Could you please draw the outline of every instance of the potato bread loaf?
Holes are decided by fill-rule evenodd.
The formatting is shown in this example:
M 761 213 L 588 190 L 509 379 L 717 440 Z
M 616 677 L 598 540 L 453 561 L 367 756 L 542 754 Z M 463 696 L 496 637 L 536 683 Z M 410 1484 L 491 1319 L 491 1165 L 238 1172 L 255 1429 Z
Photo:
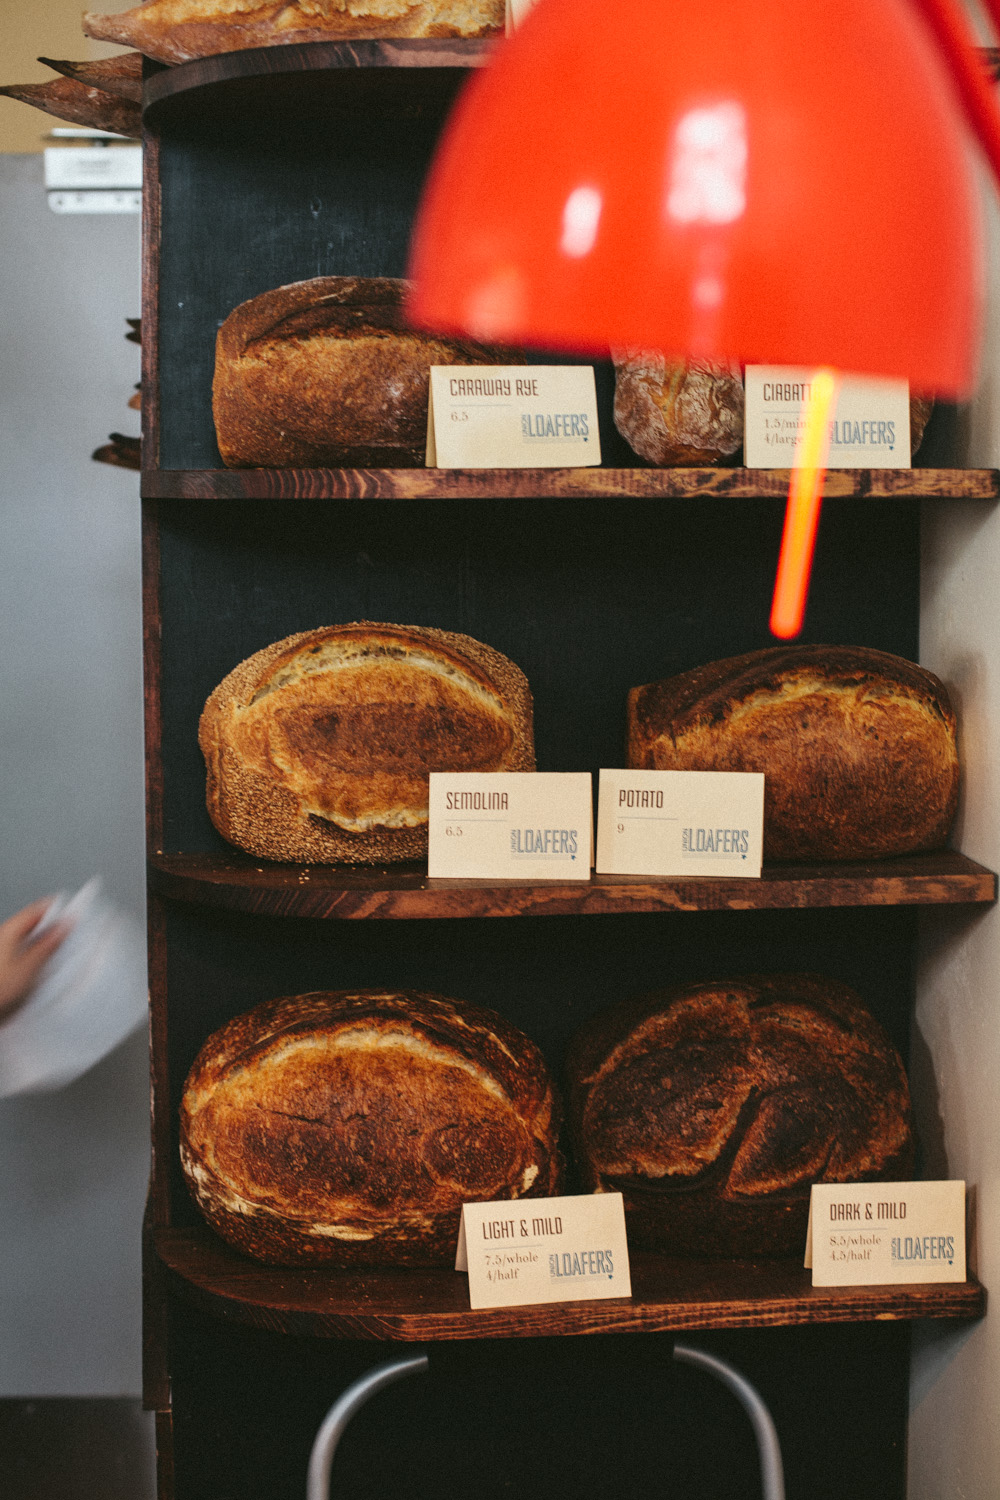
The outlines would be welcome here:
M 770 859 L 836 860 L 886 856 L 936 848 L 945 844 L 956 809 L 959 771 L 955 718 L 945 687 L 933 674 L 902 658 L 867 648 L 792 644 L 722 660 L 630 691 L 628 701 L 628 766 L 653 769 L 763 772 L 765 776 L 764 855 Z

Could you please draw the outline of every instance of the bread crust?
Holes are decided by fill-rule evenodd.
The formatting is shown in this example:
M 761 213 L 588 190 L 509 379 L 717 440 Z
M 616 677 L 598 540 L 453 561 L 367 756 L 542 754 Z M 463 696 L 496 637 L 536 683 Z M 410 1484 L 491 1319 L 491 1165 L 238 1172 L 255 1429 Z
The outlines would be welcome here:
M 462 1202 L 540 1197 L 558 1191 L 562 1166 L 557 1141 L 560 1108 L 543 1059 L 534 1043 L 494 1012 L 431 992 L 320 991 L 272 1000 L 231 1021 L 207 1040 L 188 1074 L 181 1105 L 181 1162 L 191 1195 L 213 1228 L 240 1251 L 273 1265 L 453 1265 Z
M 630 1243 L 680 1254 L 746 1257 L 791 1254 L 803 1248 L 812 1182 L 904 1180 L 912 1173 L 913 1139 L 908 1085 L 902 1062 L 882 1028 L 850 987 L 816 974 L 783 974 L 677 986 L 634 999 L 595 1016 L 572 1041 L 567 1063 L 567 1107 L 578 1162 L 587 1190 L 623 1192 Z
M 82 23 L 85 35 L 131 47 L 162 63 L 178 64 L 208 55 L 286 44 L 405 37 L 479 37 L 497 34 L 503 30 L 504 7 L 500 0 L 342 0 L 302 0 L 298 3 L 253 4 L 251 0 L 148 0 L 132 9 L 113 14 L 85 13 Z
M 956 721 L 944 684 L 930 672 L 902 658 L 870 649 L 846 646 L 799 645 L 778 647 L 715 662 L 629 691 L 627 764 L 634 768 L 763 772 L 765 776 L 764 856 L 776 860 L 843 860 L 898 855 L 941 847 L 946 842 L 957 805 L 959 774 Z
M 253 855 L 292 862 L 366 864 L 412 860 L 426 857 L 428 775 L 431 770 L 534 771 L 532 700 L 526 677 L 506 656 L 471 637 L 432 628 L 361 621 L 295 634 L 264 648 L 234 668 L 208 698 L 199 724 L 199 742 L 207 767 L 206 803 L 212 822 L 224 838 Z
M 614 420 L 617 429 L 638 455 L 652 464 L 661 466 L 710 465 L 734 461 L 744 442 L 744 388 L 739 364 L 704 361 L 670 361 L 660 352 L 625 349 L 613 351 L 615 370 Z
M 213 407 L 218 446 L 228 467 L 413 467 L 425 462 L 429 372 L 431 365 L 523 364 L 522 353 L 427 335 L 406 327 L 403 306 L 408 283 L 392 278 L 319 277 L 273 289 L 234 308 L 217 333 Z

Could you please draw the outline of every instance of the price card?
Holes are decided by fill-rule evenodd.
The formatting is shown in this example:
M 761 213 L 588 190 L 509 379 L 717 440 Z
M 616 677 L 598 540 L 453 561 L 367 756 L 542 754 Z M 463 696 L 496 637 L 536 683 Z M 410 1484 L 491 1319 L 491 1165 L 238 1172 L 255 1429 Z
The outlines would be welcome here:
M 507 36 L 511 35 L 516 27 L 522 23 L 528 13 L 534 6 L 537 0 L 506 0 L 505 7 L 505 31 Z
M 601 769 L 599 787 L 597 873 L 673 876 L 711 875 L 759 878 L 762 860 L 764 775 L 759 773 L 623 770 Z
M 457 468 L 534 468 L 599 465 L 601 461 L 594 376 L 592 366 L 435 366 L 430 369 L 426 462 L 428 467 Z
M 592 863 L 592 779 L 590 773 L 467 773 L 439 772 L 430 774 L 428 875 L 432 877 L 506 878 L 531 882 L 544 879 L 589 880 Z
M 965 1206 L 965 1181 L 930 1182 L 819 1184 L 812 1186 L 804 1265 L 812 1268 L 813 1286 L 845 1286 L 966 1281 Z
M 828 464 L 830 468 L 905 468 L 910 466 L 909 389 L 907 381 L 850 376 L 841 379 L 832 420 Z M 749 468 L 792 468 L 797 441 L 804 427 L 803 410 L 813 371 L 789 367 L 747 365 L 745 373 L 745 421 L 744 464 Z
M 468 1272 L 471 1308 L 476 1308 L 631 1297 L 631 1286 L 622 1194 L 615 1193 L 464 1204 L 455 1269 Z

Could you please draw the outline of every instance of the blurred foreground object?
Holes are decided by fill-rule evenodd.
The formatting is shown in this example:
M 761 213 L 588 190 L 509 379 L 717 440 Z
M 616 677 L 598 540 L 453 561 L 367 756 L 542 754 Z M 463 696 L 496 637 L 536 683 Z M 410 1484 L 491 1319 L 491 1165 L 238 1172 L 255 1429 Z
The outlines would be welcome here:
M 52 956 L 69 932 L 69 925 L 57 922 L 43 922 L 53 906 L 48 898 L 42 898 L 19 911 L 0 924 L 0 1020 L 11 1014 L 30 992 L 47 960 Z
M 99 880 L 94 879 L 69 899 L 63 893 L 52 899 L 34 929 L 37 943 L 44 942 L 46 930 L 56 937 L 60 928 L 70 929 L 58 941 L 36 984 L 0 1028 L 0 1098 L 53 1090 L 72 1082 L 110 1052 L 145 1019 L 147 999 L 145 946 L 139 923 L 103 899 Z

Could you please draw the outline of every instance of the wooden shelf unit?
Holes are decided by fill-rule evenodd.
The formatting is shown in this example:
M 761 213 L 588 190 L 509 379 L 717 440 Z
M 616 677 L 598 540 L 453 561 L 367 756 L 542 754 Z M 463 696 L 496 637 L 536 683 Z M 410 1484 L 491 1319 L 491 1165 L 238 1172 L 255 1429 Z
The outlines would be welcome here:
M 509 470 L 348 469 L 330 470 L 265 469 L 147 470 L 142 477 L 143 498 L 203 500 L 226 499 L 436 500 L 447 499 L 483 500 L 502 495 L 527 498 L 676 499 L 710 498 L 786 500 L 790 472 L 707 467 L 666 469 L 593 467 L 577 469 Z M 947 470 L 929 469 L 829 471 L 825 475 L 823 493 L 826 499 L 1000 499 L 1000 470 Z
M 760 880 L 711 877 L 656 880 L 641 876 L 592 875 L 590 880 L 534 882 L 429 879 L 423 866 L 368 868 L 267 864 L 239 854 L 153 855 L 150 860 L 150 888 L 165 898 L 262 915 L 340 919 L 386 919 L 495 918 L 695 911 L 705 912 L 876 906 L 982 904 L 996 900 L 997 876 L 961 854 L 946 849 L 931 854 L 877 862 L 797 866 L 765 866 Z
M 637 1250 L 629 1254 L 633 1292 L 630 1299 L 480 1310 L 469 1309 L 466 1278 L 450 1269 L 381 1269 L 346 1271 L 265 1267 L 233 1251 L 209 1231 L 200 1227 L 155 1232 L 155 1249 L 177 1294 L 219 1318 L 297 1336 L 418 1342 L 455 1339 L 551 1337 L 598 1333 L 673 1332 L 713 1329 L 754 1329 L 809 1324 L 924 1319 L 975 1319 L 985 1312 L 985 1292 L 977 1282 L 850 1288 L 815 1288 L 798 1259 L 750 1262 L 673 1259 Z
M 695 1330 L 752 1374 L 777 1415 L 793 1490 L 807 1474 L 817 1500 L 867 1486 L 883 1500 L 902 1500 L 908 1319 L 981 1317 L 986 1299 L 979 1284 L 820 1290 L 794 1262 L 683 1262 L 635 1254 L 631 1301 L 471 1313 L 464 1280 L 448 1270 L 347 1272 L 270 1269 L 238 1256 L 204 1227 L 185 1193 L 176 1149 L 177 1100 L 193 1056 L 216 1026 L 263 998 L 313 988 L 371 984 L 436 988 L 503 1009 L 557 1061 L 569 1033 L 591 1011 L 635 987 L 753 967 L 821 968 L 857 985 L 902 1048 L 906 1045 L 917 912 L 994 901 L 996 877 L 954 850 L 874 864 L 767 868 L 760 882 L 596 877 L 575 883 L 430 882 L 421 868 L 358 870 L 265 864 L 224 846 L 207 821 L 195 733 L 204 697 L 238 660 L 283 635 L 340 619 L 396 619 L 466 631 L 510 653 L 534 689 L 540 769 L 575 770 L 620 763 L 620 708 L 628 685 L 767 643 L 766 610 L 788 475 L 777 470 L 628 468 L 609 422 L 610 371 L 597 369 L 606 468 L 452 472 L 421 469 L 225 470 L 210 421 L 214 329 L 235 304 L 276 285 L 316 274 L 403 275 L 409 223 L 435 136 L 464 79 L 488 56 L 489 44 L 396 41 L 263 49 L 150 71 L 146 86 L 143 360 L 144 555 L 154 1155 L 146 1244 L 146 1400 L 158 1413 L 161 1500 L 290 1500 L 302 1491 L 319 1368 L 333 1397 L 372 1358 L 371 1340 L 431 1341 L 462 1370 L 484 1341 L 502 1357 L 498 1372 L 539 1397 L 548 1432 L 568 1431 L 592 1489 L 617 1482 L 613 1446 L 578 1425 L 573 1376 L 593 1347 L 561 1337 L 600 1332 L 639 1421 L 662 1422 L 640 1376 L 660 1333 Z M 912 657 L 917 653 L 917 501 L 1000 498 L 1000 473 L 931 468 L 828 473 L 825 510 L 806 639 L 864 643 Z M 723 1456 L 722 1500 L 741 1461 L 741 1419 L 697 1399 L 683 1422 Z M 436 1449 L 425 1467 L 401 1457 L 413 1500 L 437 1497 Z M 372 1479 L 344 1444 L 349 1488 L 369 1500 L 404 1481 Z M 488 1455 L 492 1438 L 477 1417 L 461 1434 L 465 1448 Z M 502 1500 L 489 1462 L 480 1500 Z M 271 1467 L 259 1458 L 276 1424 Z M 648 1490 L 660 1482 L 658 1461 L 645 1471 Z

